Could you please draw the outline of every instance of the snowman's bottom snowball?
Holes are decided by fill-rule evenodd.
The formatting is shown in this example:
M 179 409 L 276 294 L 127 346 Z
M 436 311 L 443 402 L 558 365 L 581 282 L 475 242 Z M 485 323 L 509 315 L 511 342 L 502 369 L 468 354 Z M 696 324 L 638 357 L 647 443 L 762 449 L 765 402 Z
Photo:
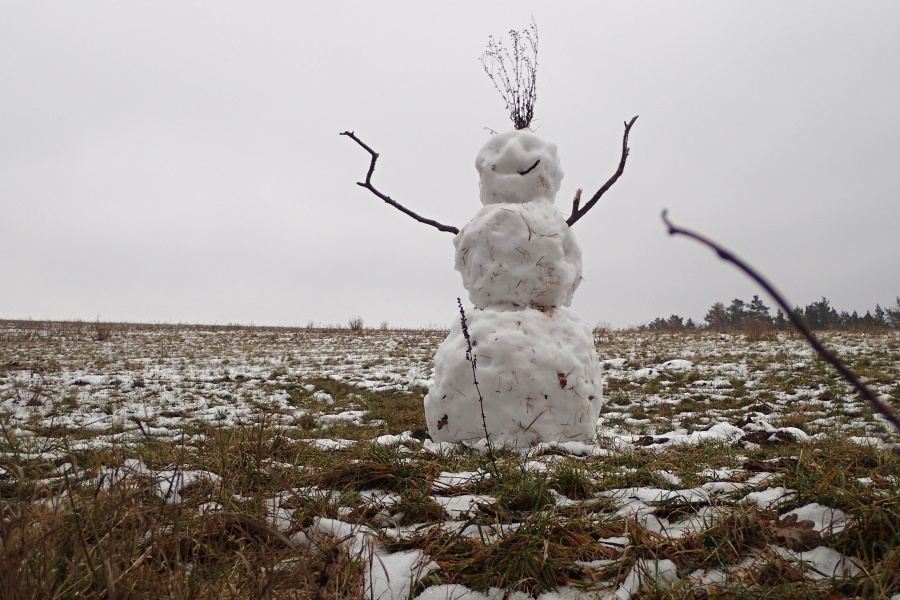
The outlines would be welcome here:
M 482 411 L 493 443 L 520 446 L 553 441 L 588 440 L 595 436 L 598 414 L 603 401 L 601 370 L 590 330 L 568 310 L 561 307 L 546 313 L 528 308 L 520 310 L 495 310 L 488 308 L 468 311 L 466 315 L 470 337 L 477 360 L 477 378 L 483 400 L 481 404 L 474 384 L 471 364 L 466 358 L 467 345 L 459 319 L 452 325 L 448 336 L 436 352 L 434 383 L 424 401 L 428 430 L 434 440 L 453 442 L 485 438 Z

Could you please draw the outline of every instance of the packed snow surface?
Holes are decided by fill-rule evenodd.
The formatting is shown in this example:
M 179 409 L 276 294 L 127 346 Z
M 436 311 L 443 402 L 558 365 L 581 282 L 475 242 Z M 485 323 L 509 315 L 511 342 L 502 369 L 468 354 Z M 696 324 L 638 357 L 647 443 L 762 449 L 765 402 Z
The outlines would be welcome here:
M 436 352 L 434 383 L 425 399 L 426 420 L 432 437 L 437 442 L 475 440 L 486 437 L 485 425 L 493 442 L 521 446 L 553 441 L 589 440 L 594 434 L 603 396 L 599 362 L 594 350 L 591 332 L 566 309 L 560 308 L 550 314 L 531 309 L 511 311 L 486 309 L 467 312 L 468 330 L 477 362 L 478 390 L 475 386 L 471 363 L 466 359 L 467 345 L 460 323 L 455 321 L 448 336 Z
M 591 439 L 596 431 L 596 422 L 603 399 L 601 370 L 590 330 L 563 307 L 569 306 L 582 277 L 581 250 L 564 218 L 553 205 L 563 175 L 555 146 L 528 131 L 514 131 L 492 137 L 479 153 L 475 163 L 480 177 L 482 208 L 455 238 L 456 266 L 475 309 L 467 314 L 469 341 L 460 322 L 455 322 L 435 356 L 435 381 L 424 403 L 429 431 L 436 442 L 458 442 L 486 438 L 493 442 L 518 446 Z M 473 363 L 477 361 L 477 377 L 473 370 Z
M 519 203 L 542 199 L 553 203 L 564 174 L 561 168 L 555 144 L 544 140 L 528 130 L 518 130 L 492 136 L 478 153 L 475 164 L 480 180 L 481 202 L 486 205 L 496 203 Z
M 581 250 L 560 212 L 548 201 L 540 200 L 521 204 L 507 203 L 485 205 L 454 239 L 456 251 L 456 268 L 462 276 L 464 286 L 476 307 L 547 307 L 568 306 L 582 278 Z

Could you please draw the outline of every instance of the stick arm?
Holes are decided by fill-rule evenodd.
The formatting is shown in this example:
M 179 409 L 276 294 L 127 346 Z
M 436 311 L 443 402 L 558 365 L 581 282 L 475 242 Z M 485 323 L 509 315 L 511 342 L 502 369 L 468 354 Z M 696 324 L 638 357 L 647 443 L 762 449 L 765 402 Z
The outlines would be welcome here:
M 375 188 L 371 181 L 374 173 L 376 164 L 379 154 L 357 137 L 354 132 L 346 131 L 340 134 L 348 137 L 354 141 L 369 153 L 371 157 L 371 161 L 364 182 L 357 182 L 357 185 L 367 189 L 385 202 L 407 215 L 420 222 L 436 228 L 440 231 L 451 233 L 455 235 L 459 233 L 459 229 L 455 227 L 443 224 L 434 220 L 423 217 L 410 210 Z
M 566 222 L 570 227 L 587 213 L 597 202 L 606 191 L 617 181 L 624 171 L 627 159 L 630 153 L 628 142 L 630 131 L 639 116 L 635 116 L 629 121 L 625 122 L 625 128 L 622 143 L 622 151 L 621 156 L 617 170 L 607 181 L 591 198 L 583 207 L 580 206 L 582 190 L 578 190 L 573 201 L 572 213 Z

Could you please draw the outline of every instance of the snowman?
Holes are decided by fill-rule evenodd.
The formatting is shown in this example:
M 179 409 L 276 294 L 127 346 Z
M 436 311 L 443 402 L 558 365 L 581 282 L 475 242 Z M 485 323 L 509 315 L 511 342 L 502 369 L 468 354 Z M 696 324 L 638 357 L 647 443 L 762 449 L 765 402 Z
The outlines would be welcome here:
M 554 205 L 563 175 L 555 144 L 542 139 L 529 128 L 535 99 L 534 84 L 537 50 L 537 32 L 535 23 L 524 33 L 511 31 L 514 47 L 513 55 L 491 39 L 482 64 L 503 97 L 516 130 L 490 137 L 476 157 L 482 207 L 462 230 L 420 216 L 376 189 L 371 178 L 379 155 L 352 132 L 343 132 L 372 155 L 365 182 L 357 183 L 413 219 L 454 235 L 455 264 L 474 307 L 454 322 L 435 355 L 433 383 L 423 401 L 429 435 L 437 442 L 476 442 L 482 439 L 500 445 L 529 446 L 545 442 L 589 441 L 595 436 L 598 416 L 603 403 L 602 374 L 591 331 L 568 308 L 582 279 L 581 250 L 570 229 L 622 175 L 629 152 L 628 134 L 637 117 L 626 123 L 618 171 L 581 207 L 581 189 L 576 194 L 569 219 L 565 219 Z
M 555 145 L 524 129 L 493 136 L 478 153 L 475 166 L 479 174 L 482 208 L 454 238 L 456 254 L 455 266 L 475 308 L 466 312 L 469 340 L 465 339 L 461 320 L 457 320 L 436 353 L 434 382 L 424 400 L 429 435 L 437 442 L 473 441 L 490 436 L 491 442 L 503 445 L 526 446 L 540 443 L 593 439 L 603 398 L 601 370 L 590 330 L 567 308 L 582 278 L 581 249 L 554 203 L 563 175 Z M 470 342 L 477 366 L 475 377 L 467 352 Z

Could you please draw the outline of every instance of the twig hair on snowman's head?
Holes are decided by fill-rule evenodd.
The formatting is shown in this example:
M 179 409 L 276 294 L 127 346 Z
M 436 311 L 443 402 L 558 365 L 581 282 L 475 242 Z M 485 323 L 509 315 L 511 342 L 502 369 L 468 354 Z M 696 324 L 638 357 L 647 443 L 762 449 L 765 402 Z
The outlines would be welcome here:
M 522 31 L 510 30 L 511 48 L 504 47 L 502 38 L 496 41 L 493 36 L 489 36 L 488 46 L 481 58 L 482 65 L 503 99 L 516 130 L 529 129 L 534 116 L 534 106 L 536 102 L 536 81 L 538 42 L 538 30 L 533 18 L 531 24 Z

